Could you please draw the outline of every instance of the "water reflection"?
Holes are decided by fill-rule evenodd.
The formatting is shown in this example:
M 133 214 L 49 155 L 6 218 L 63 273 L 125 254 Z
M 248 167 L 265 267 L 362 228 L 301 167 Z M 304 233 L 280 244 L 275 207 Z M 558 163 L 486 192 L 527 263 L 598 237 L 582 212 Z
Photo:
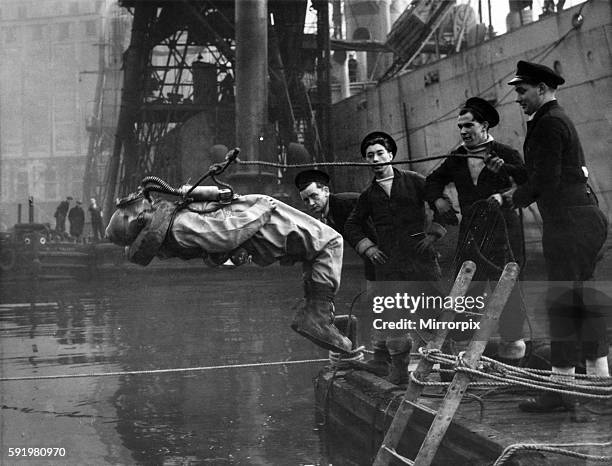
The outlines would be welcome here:
M 319 358 L 327 355 L 289 329 L 294 301 L 300 296 L 299 271 L 285 268 L 247 269 L 240 271 L 213 272 L 202 275 L 158 273 L 144 276 L 124 276 L 103 282 L 54 285 L 40 284 L 4 292 L 0 306 L 2 377 L 148 370 Z M 2 406 L 4 446 L 60 446 L 67 449 L 66 464 L 329 464 L 317 433 L 313 412 L 313 378 L 323 364 L 297 365 L 109 377 L 2 382 Z M 347 278 L 338 305 L 348 304 L 363 285 L 361 280 Z

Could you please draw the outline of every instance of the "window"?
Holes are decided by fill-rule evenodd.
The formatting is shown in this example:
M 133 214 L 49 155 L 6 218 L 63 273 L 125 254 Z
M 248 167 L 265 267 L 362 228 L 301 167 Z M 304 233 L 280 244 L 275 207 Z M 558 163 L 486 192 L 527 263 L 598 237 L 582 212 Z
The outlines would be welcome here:
M 78 2 L 74 1 L 72 1 L 69 6 L 69 14 L 74 15 L 78 15 L 79 11 L 79 7 Z
M 47 167 L 44 175 L 45 191 L 45 196 L 46 200 L 56 200 L 58 197 L 58 185 L 57 174 L 56 170 L 52 167 Z
M 26 19 L 27 17 L 27 10 L 26 6 L 22 5 L 21 4 L 18 8 L 17 13 L 18 19 Z
M 77 109 L 76 102 L 76 94 L 73 88 L 67 87 L 66 89 L 60 89 L 56 88 L 55 97 L 53 103 L 54 117 L 55 121 L 66 123 L 74 124 Z
M 83 191 L 84 175 L 84 167 L 79 163 L 75 161 L 72 166 L 70 173 L 71 179 L 69 180 L 71 183 L 70 185 L 71 191 L 76 197 L 78 199 Z
M 4 30 L 5 42 L 9 43 L 17 41 L 17 28 L 15 27 L 9 27 Z
M 96 20 L 89 20 L 85 22 L 85 34 L 88 36 L 96 36 L 97 32 L 97 24 Z
M 2 75 L 3 92 L 8 96 L 13 96 L 2 101 L 3 108 L 0 112 L 0 138 L 1 150 L 3 154 L 7 154 L 16 155 L 20 154 L 22 146 L 22 120 L 23 122 L 21 84 L 20 80 L 14 78 L 10 79 L 10 72 L 8 67 L 4 67 L 4 71 Z M 14 56 L 9 58 L 8 63 L 16 63 L 11 60 Z
M 24 127 L 25 132 L 28 136 L 25 142 L 29 153 L 35 152 L 48 154 L 50 143 L 50 128 L 49 119 L 48 98 L 47 94 L 41 91 L 44 87 L 39 87 L 37 92 L 28 93 L 25 99 L 25 105 L 24 112 L 25 116 Z
M 70 36 L 70 23 L 60 23 L 56 25 L 56 37 L 58 41 L 67 40 Z
M 21 171 L 17 173 L 16 186 L 16 197 L 18 202 L 26 202 L 29 195 L 28 173 L 25 171 Z
M 55 150 L 65 152 L 74 151 L 76 146 L 75 141 L 75 132 L 73 123 L 55 123 Z
M 5 202 L 12 200 L 13 190 L 13 182 L 14 178 L 12 175 L 12 170 L 5 164 L 2 168 L 2 176 L 1 189 L 0 193 L 2 198 Z
M 359 27 L 354 31 L 353 36 L 353 40 L 370 40 L 371 36 L 369 31 L 368 29 L 363 27 Z
M 30 27 L 31 33 L 31 39 L 34 41 L 42 41 L 44 37 L 44 26 L 42 25 L 33 25 Z

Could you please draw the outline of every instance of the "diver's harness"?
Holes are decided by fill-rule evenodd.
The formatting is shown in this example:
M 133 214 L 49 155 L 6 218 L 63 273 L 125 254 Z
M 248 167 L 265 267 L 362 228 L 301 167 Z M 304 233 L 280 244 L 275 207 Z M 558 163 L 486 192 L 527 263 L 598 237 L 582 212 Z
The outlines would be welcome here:
M 130 261 L 144 266 L 148 265 L 155 256 L 168 257 L 173 257 L 180 248 L 182 258 L 190 259 L 203 256 L 201 251 L 186 252 L 181 248 L 175 247 L 174 241 L 170 238 L 168 234 L 172 227 L 178 212 L 184 209 L 197 213 L 206 213 L 216 211 L 221 206 L 230 204 L 239 197 L 230 185 L 215 178 L 222 173 L 237 159 L 240 149 L 235 147 L 227 153 L 224 162 L 211 165 L 208 171 L 193 185 L 189 188 L 174 188 L 163 180 L 155 176 L 148 176 L 143 179 L 138 191 L 116 200 L 116 207 L 121 208 L 144 198 L 153 205 L 153 210 L 141 212 L 136 221 L 140 230 L 139 234 L 129 247 L 128 256 Z M 248 255 L 239 248 L 229 253 L 211 254 L 204 258 L 205 262 L 212 266 L 220 265 L 230 259 L 234 265 L 241 265 L 249 261 Z M 152 191 L 181 197 L 174 202 L 162 199 L 153 200 L 151 196 Z M 209 176 L 217 186 L 203 187 L 208 189 L 201 190 L 196 196 L 192 196 L 193 191 Z M 209 209 L 196 209 L 191 206 L 196 202 L 215 202 L 214 207 Z

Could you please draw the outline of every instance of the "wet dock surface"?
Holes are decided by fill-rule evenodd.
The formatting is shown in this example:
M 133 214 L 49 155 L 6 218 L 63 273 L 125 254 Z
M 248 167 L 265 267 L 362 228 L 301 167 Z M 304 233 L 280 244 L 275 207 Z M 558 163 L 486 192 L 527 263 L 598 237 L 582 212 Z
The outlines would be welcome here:
M 162 271 L 151 273 L 123 273 L 98 281 L 19 284 L 3 287 L 0 305 L 1 339 L 1 378 L 137 371 L 325 358 L 328 354 L 289 329 L 296 300 L 301 296 L 300 267 L 246 267 L 234 270 Z M 2 464 L 32 464 L 33 458 L 8 458 L 8 448 L 59 447 L 66 449 L 65 458 L 40 460 L 35 464 L 328 464 L 315 419 L 313 379 L 325 363 L 312 363 L 138 375 L 6 381 L 1 386 Z M 349 278 L 337 301 L 347 305 L 363 283 Z M 346 272 L 358 277 L 360 269 Z

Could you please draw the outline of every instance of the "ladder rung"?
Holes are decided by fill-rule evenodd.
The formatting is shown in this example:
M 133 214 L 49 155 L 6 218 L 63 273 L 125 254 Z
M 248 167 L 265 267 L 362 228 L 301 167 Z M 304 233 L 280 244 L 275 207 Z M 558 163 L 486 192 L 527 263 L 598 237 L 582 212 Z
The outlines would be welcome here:
M 414 461 L 411 460 L 399 454 L 394 450 L 389 448 L 385 445 L 382 445 L 381 448 L 383 449 L 393 456 L 401 461 L 405 464 L 412 465 L 414 465 Z
M 402 402 L 406 403 L 412 406 L 412 407 L 417 408 L 430 414 L 435 416 L 437 413 L 437 411 L 425 405 L 412 401 L 404 399 L 403 398 Z

